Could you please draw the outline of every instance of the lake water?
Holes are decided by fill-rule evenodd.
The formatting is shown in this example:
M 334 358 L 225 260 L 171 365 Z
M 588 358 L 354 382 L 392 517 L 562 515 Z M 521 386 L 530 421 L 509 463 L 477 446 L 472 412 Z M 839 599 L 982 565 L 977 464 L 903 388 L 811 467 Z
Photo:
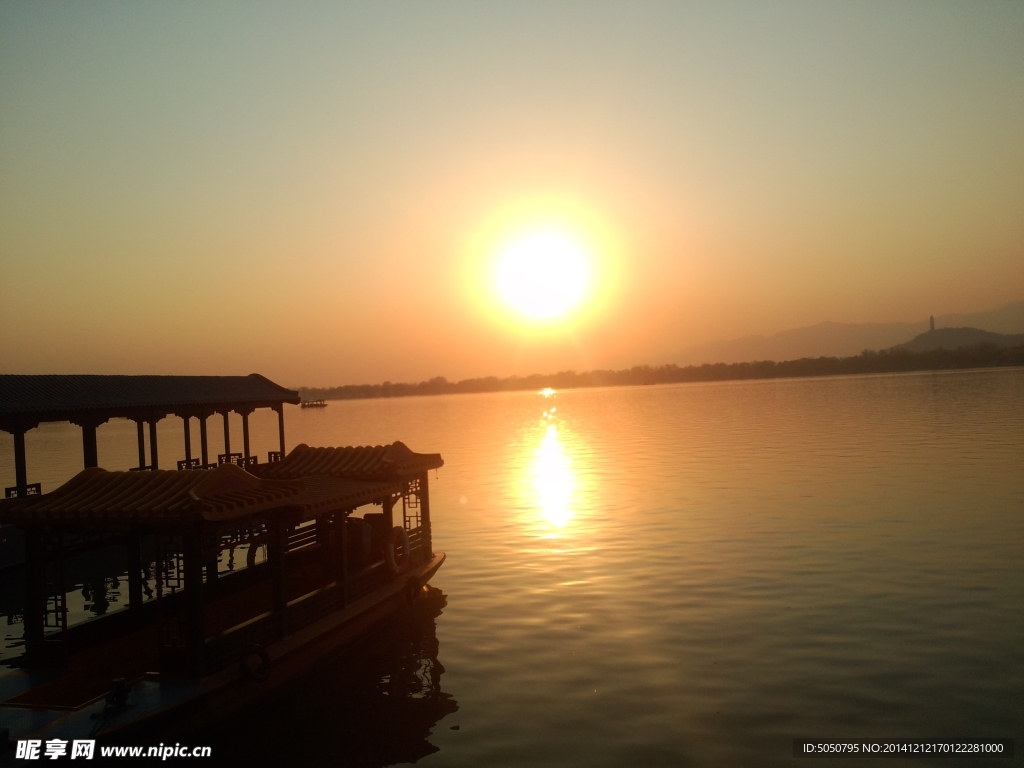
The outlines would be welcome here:
M 432 583 L 437 610 L 414 621 L 354 672 L 341 663 L 214 739 L 217 756 L 278 764 L 380 765 L 414 760 L 425 766 L 728 766 L 791 765 L 793 737 L 1016 740 L 1019 755 L 1024 739 L 1024 369 L 720 383 L 571 391 L 331 402 L 327 409 L 286 410 L 288 444 L 343 445 L 404 441 L 416 451 L 442 453 L 447 464 L 430 479 L 435 548 L 449 558 Z M 29 479 L 50 490 L 80 468 L 80 431 L 68 425 L 47 425 L 28 434 Z M 119 470 L 137 464 L 134 423 L 112 422 L 99 429 L 100 465 Z M 276 448 L 276 416 L 268 411 L 252 417 L 253 447 L 263 453 Z M 180 420 L 171 417 L 159 425 L 163 464 L 183 456 Z M 0 443 L 0 479 L 13 485 L 10 440 Z M 211 453 L 220 452 L 219 421 L 211 420 Z

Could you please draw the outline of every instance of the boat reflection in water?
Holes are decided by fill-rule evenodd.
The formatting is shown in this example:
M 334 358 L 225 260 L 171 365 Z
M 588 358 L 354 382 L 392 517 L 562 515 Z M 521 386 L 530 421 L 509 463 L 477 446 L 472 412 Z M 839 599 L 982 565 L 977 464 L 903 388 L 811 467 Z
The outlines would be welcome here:
M 236 765 L 318 765 L 375 767 L 414 762 L 440 750 L 429 741 L 432 731 L 442 719 L 458 711 L 458 703 L 440 686 L 444 668 L 439 659 L 436 620 L 446 605 L 446 596 L 437 588 L 426 586 L 415 605 L 393 617 L 392 621 L 341 656 L 318 667 L 314 677 L 299 683 L 279 699 L 230 721 L 196 742 L 213 745 L 213 764 Z

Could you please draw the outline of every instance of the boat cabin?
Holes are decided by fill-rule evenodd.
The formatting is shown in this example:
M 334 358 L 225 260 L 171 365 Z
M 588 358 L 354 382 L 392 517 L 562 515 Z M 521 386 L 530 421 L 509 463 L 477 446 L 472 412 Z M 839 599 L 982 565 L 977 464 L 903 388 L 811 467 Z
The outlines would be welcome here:
M 48 682 L 24 675 L 22 691 L 0 691 L 0 708 L 74 709 L 107 696 L 113 679 L 160 681 L 209 678 L 222 671 L 223 681 L 267 675 L 272 662 L 338 630 L 356 631 L 401 602 L 413 600 L 444 559 L 432 553 L 428 473 L 444 464 L 438 454 L 416 454 L 399 442 L 387 446 L 336 448 L 295 447 L 282 461 L 264 466 L 258 475 L 231 464 L 189 471 L 113 472 L 88 468 L 52 493 L 0 501 L 0 521 L 20 527 L 26 539 L 25 669 L 59 669 Z M 119 548 L 127 565 L 127 608 L 69 626 L 65 570 L 68 559 L 91 550 Z

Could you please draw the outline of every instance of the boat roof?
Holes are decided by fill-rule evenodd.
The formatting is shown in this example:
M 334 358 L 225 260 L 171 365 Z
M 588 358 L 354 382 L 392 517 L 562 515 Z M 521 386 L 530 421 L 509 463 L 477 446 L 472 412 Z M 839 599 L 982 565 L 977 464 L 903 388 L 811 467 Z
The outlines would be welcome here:
M 0 378 L 0 428 L 9 431 L 44 422 L 123 417 L 131 418 L 145 412 L 176 413 L 180 415 L 198 415 L 203 408 L 213 411 L 229 409 L 273 407 L 285 403 L 299 404 L 299 392 L 284 388 L 257 373 L 244 376 L 147 376 L 95 375 L 22 375 L 2 374 Z
M 429 470 L 440 468 L 444 463 L 440 454 L 423 454 L 414 452 L 401 442 L 397 441 L 389 445 L 334 447 L 311 447 L 305 444 L 297 445 L 282 461 L 259 466 L 260 477 L 285 479 L 322 475 L 340 478 L 371 480 L 393 479 L 414 476 Z
M 208 523 L 228 522 L 286 507 L 300 514 L 303 519 L 330 512 L 346 512 L 363 505 L 378 502 L 392 494 L 401 492 L 401 483 L 382 481 L 370 482 L 325 476 L 294 479 L 261 479 L 234 465 L 226 464 L 211 470 L 123 472 L 92 468 L 84 470 L 60 487 L 45 495 L 0 501 L 0 522 L 18 524 L 30 523 L 119 521 L 124 523 L 175 524 L 204 521 Z

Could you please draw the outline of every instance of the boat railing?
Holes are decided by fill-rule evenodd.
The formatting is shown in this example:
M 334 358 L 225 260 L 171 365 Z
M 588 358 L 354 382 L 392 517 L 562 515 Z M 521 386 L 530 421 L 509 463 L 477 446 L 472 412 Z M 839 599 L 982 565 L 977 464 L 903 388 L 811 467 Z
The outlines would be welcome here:
M 206 664 L 209 671 L 226 667 L 237 663 L 245 651 L 254 646 L 264 647 L 279 639 L 279 623 L 273 613 L 268 611 L 240 623 L 206 639 Z
M 292 600 L 288 603 L 286 611 L 288 631 L 292 632 L 305 627 L 337 611 L 344 603 L 343 591 L 335 581 Z
M 415 564 L 419 564 L 428 561 L 431 555 L 427 533 L 423 526 L 406 531 L 409 539 L 411 562 Z
M 293 552 L 297 550 L 312 546 L 319 543 L 318 523 L 314 520 L 293 529 L 288 535 L 286 546 L 289 553 Z
M 41 495 L 41 483 L 33 483 L 25 486 L 24 489 L 24 494 L 20 493 L 18 486 L 9 487 L 5 487 L 5 498 L 9 499 L 13 498 L 17 498 L 21 496 L 34 496 Z

